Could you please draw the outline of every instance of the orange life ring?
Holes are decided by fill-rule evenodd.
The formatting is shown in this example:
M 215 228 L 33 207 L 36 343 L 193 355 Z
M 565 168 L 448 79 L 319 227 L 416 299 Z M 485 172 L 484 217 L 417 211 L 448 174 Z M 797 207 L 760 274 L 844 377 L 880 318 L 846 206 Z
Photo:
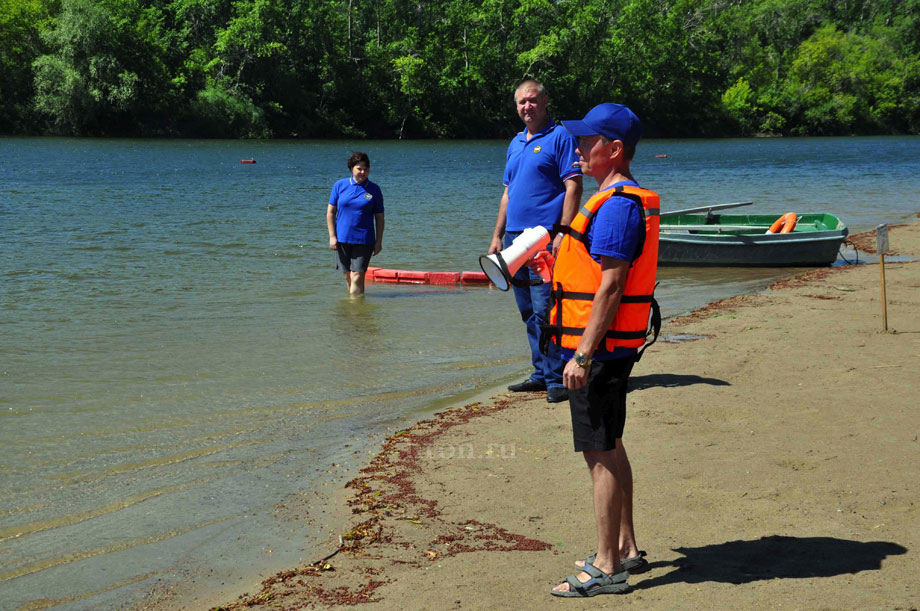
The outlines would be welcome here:
M 792 232 L 797 222 L 797 216 L 794 212 L 789 212 L 778 218 L 770 227 L 767 231 L 766 234 L 787 233 Z

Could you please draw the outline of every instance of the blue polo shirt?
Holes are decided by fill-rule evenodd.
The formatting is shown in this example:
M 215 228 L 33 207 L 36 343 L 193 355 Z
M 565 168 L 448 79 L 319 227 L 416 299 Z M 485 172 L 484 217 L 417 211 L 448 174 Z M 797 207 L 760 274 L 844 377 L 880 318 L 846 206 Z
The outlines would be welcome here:
M 631 199 L 620 196 L 612 196 L 603 203 L 588 226 L 585 243 L 587 250 L 597 262 L 601 263 L 601 255 L 625 261 L 631 262 L 640 254 L 637 250 L 642 230 L 643 219 L 637 203 Z M 605 340 L 602 340 L 592 358 L 599 361 L 605 361 L 635 355 L 638 349 L 619 347 L 611 352 L 605 348 Z M 621 186 L 640 187 L 635 181 L 622 181 L 610 186 L 606 190 Z M 560 352 L 564 360 L 570 360 L 576 350 L 562 348 Z
M 384 206 L 382 193 L 378 185 L 368 180 L 357 184 L 351 176 L 340 180 L 335 183 L 330 194 L 329 205 L 336 208 L 336 236 L 338 241 L 347 244 L 355 244 L 374 245 L 376 240 L 375 231 L 375 214 L 384 213 Z
M 577 141 L 568 131 L 550 121 L 548 127 L 527 140 L 526 129 L 515 136 L 508 147 L 503 182 L 508 188 L 508 202 L 506 212 L 506 231 L 515 232 L 540 225 L 548 229 L 560 221 L 565 193 L 564 180 L 582 174 L 576 151 Z

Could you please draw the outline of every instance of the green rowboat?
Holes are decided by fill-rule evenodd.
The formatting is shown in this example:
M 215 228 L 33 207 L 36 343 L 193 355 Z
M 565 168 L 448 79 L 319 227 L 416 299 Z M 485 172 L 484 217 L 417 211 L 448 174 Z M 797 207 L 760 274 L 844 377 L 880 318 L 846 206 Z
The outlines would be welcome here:
M 659 266 L 711 266 L 804 267 L 831 265 L 836 259 L 841 245 L 848 234 L 847 226 L 834 215 L 824 213 L 799 215 L 795 229 L 789 233 L 767 234 L 767 230 L 782 214 L 713 214 L 713 210 L 749 205 L 750 201 L 661 213 L 661 225 L 659 251 Z

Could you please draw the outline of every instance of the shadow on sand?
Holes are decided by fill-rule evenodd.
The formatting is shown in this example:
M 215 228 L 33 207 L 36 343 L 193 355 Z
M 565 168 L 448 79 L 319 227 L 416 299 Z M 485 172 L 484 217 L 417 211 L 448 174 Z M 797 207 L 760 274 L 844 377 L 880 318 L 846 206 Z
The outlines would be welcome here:
M 688 386 L 698 384 L 707 384 L 715 386 L 731 386 L 729 382 L 720 379 L 703 377 L 690 374 L 683 375 L 665 373 L 640 376 L 633 376 L 629 378 L 629 391 L 641 390 L 654 387 L 675 387 Z
M 828 577 L 870 570 L 880 570 L 882 562 L 887 556 L 904 554 L 908 549 L 895 543 L 879 541 L 863 542 L 827 537 L 790 537 L 774 535 L 754 540 L 740 540 L 694 548 L 674 548 L 685 556 L 672 562 L 652 562 L 650 568 L 676 567 L 668 573 L 638 582 L 634 585 L 633 589 L 644 589 L 675 583 L 694 583 L 715 582 L 741 584 L 764 580 Z

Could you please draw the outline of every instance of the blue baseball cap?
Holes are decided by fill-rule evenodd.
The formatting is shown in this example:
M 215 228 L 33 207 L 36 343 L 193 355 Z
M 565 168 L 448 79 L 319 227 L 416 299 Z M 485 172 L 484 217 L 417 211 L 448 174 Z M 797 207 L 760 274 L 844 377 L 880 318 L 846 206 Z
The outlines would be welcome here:
M 640 120 L 629 108 L 623 105 L 614 103 L 604 103 L 596 106 L 589 111 L 582 120 L 574 120 L 562 121 L 563 126 L 574 136 L 585 136 L 602 135 L 610 139 L 620 140 L 628 146 L 636 146 L 641 136 L 642 129 Z

